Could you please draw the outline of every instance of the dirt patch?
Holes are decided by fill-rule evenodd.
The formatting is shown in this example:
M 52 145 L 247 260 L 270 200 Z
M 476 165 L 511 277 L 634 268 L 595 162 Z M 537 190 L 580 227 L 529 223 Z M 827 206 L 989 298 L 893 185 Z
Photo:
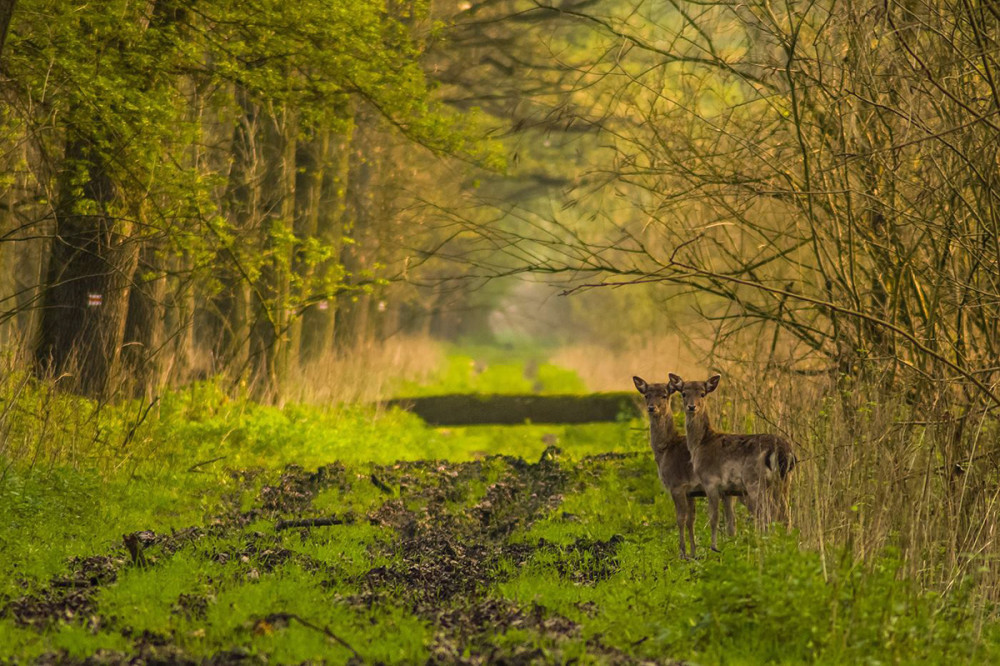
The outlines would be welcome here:
M 546 658 L 540 651 L 516 646 L 498 647 L 496 637 L 514 628 L 534 630 L 547 636 L 573 637 L 579 634 L 578 624 L 539 605 L 523 608 L 511 601 L 489 597 L 491 586 L 531 559 L 539 549 L 551 549 L 566 554 L 566 576 L 576 575 L 583 582 L 599 581 L 617 570 L 616 550 L 621 536 L 605 542 L 580 540 L 562 550 L 548 543 L 508 543 L 509 537 L 558 509 L 569 475 L 557 464 L 558 449 L 550 446 L 535 464 L 516 458 L 497 457 L 458 465 L 440 465 L 428 469 L 436 482 L 421 487 L 406 478 L 416 469 L 398 470 L 408 490 L 406 497 L 389 500 L 369 516 L 371 522 L 395 529 L 399 538 L 381 553 L 396 563 L 371 569 L 357 582 L 363 591 L 351 601 L 364 606 L 388 602 L 402 604 L 437 628 L 431 660 L 463 664 L 498 663 L 532 663 Z M 468 486 L 485 481 L 486 469 L 495 474 L 500 473 L 477 501 L 469 497 Z M 475 501 L 470 507 L 455 503 L 462 498 Z M 587 562 L 573 575 L 569 570 L 578 562 Z
M 100 621 L 95 615 L 93 600 L 95 587 L 115 582 L 120 570 L 126 565 L 127 559 L 121 553 L 110 556 L 73 557 L 68 562 L 70 573 L 54 577 L 47 586 L 7 603 L 0 611 L 0 617 L 12 617 L 19 625 L 45 629 L 57 621 L 81 621 L 98 625 Z
M 492 586 L 530 561 L 539 551 L 553 554 L 557 574 L 578 584 L 594 585 L 619 571 L 618 547 L 625 541 L 619 534 L 606 540 L 579 539 L 565 546 L 546 542 L 509 542 L 511 536 L 530 527 L 536 521 L 558 510 L 565 487 L 580 476 L 561 469 L 557 462 L 560 451 L 552 445 L 535 464 L 516 458 L 495 457 L 459 465 L 409 466 L 407 470 L 381 470 L 382 478 L 392 478 L 395 471 L 407 493 L 386 502 L 368 517 L 374 523 L 395 529 L 399 538 L 379 554 L 394 560 L 394 564 L 371 569 L 357 582 L 362 592 L 351 600 L 366 607 L 380 603 L 399 603 L 437 628 L 431 660 L 462 664 L 505 663 L 515 664 L 559 660 L 559 656 L 523 646 L 507 645 L 497 639 L 511 629 L 527 629 L 558 640 L 579 637 L 579 624 L 537 604 L 524 608 L 512 601 L 489 596 Z M 583 475 L 599 473 L 605 465 L 623 465 L 634 456 L 613 455 L 582 463 Z M 590 647 L 610 663 L 632 663 L 634 659 L 596 641 Z M 496 474 L 499 466 L 499 476 L 476 501 L 464 491 L 468 486 L 485 481 L 486 469 Z M 434 482 L 421 485 L 408 478 L 419 468 L 433 476 Z M 472 505 L 455 504 L 463 495 Z
M 205 595 L 201 595 L 185 593 L 181 593 L 171 612 L 189 619 L 201 619 L 207 616 L 209 600 Z
M 577 583 L 592 585 L 608 578 L 618 572 L 620 565 L 617 553 L 618 547 L 625 539 L 620 535 L 615 535 L 606 541 L 594 540 L 581 538 L 569 545 L 560 549 L 562 557 L 556 561 L 556 568 L 561 576 Z
M 72 572 L 69 576 L 53 579 L 53 586 L 62 586 L 72 583 L 85 583 L 91 586 L 101 585 L 113 582 L 117 579 L 118 571 L 122 568 L 126 561 L 124 557 L 116 556 L 92 556 L 84 558 L 78 557 L 71 558 L 69 562 Z
M 537 663 L 546 655 L 536 648 L 515 645 L 499 646 L 492 642 L 499 636 L 513 629 L 533 630 L 551 637 L 579 637 L 580 625 L 537 604 L 524 608 L 507 599 L 487 598 L 474 602 L 460 605 L 441 612 L 432 621 L 439 630 L 431 649 L 434 661 L 459 664 L 512 663 Z M 483 627 L 489 627 L 490 631 L 483 631 Z
M 63 651 L 47 653 L 35 661 L 36 666 L 134 666 L 144 664 L 154 664 L 158 666 L 220 666 L 266 664 L 266 659 L 239 648 L 219 652 L 207 658 L 202 657 L 196 658 L 189 656 L 181 649 L 169 643 L 163 643 L 160 637 L 153 635 L 137 637 L 134 650 L 127 653 L 119 651 L 102 649 L 84 659 L 75 658 Z
M 252 563 L 255 570 L 259 573 L 269 573 L 295 555 L 292 551 L 282 547 L 278 538 L 259 532 L 253 532 L 245 535 L 242 544 L 237 547 L 213 551 L 210 557 L 221 564 L 236 563 L 249 565 Z
M 307 472 L 299 465 L 288 465 L 276 483 L 272 485 L 263 485 L 259 492 L 256 503 L 264 514 L 271 516 L 275 514 L 299 514 L 309 509 L 316 494 L 323 489 L 336 486 L 346 492 L 350 490 L 346 469 L 342 463 L 335 463 L 318 468 L 315 472 Z
M 491 596 L 493 587 L 542 553 L 551 558 L 554 574 L 580 585 L 594 585 L 619 571 L 618 549 L 624 540 L 619 535 L 606 540 L 580 539 L 568 544 L 510 541 L 537 521 L 558 511 L 566 488 L 624 465 L 632 456 L 601 456 L 563 470 L 558 463 L 560 449 L 551 445 L 535 463 L 501 455 L 462 463 L 429 460 L 370 467 L 363 476 L 334 463 L 311 472 L 289 465 L 273 481 L 261 485 L 250 508 L 240 507 L 242 492 L 232 492 L 226 509 L 203 526 L 194 526 L 162 534 L 146 531 L 125 535 L 143 554 L 137 557 L 118 544 L 110 554 L 70 560 L 70 573 L 37 592 L 7 603 L 0 613 L 43 631 L 57 621 L 88 622 L 96 629 L 106 629 L 94 604 L 95 589 L 114 582 L 125 566 L 152 567 L 209 536 L 224 540 L 201 543 L 197 548 L 206 556 L 228 566 L 242 567 L 246 580 L 255 580 L 293 559 L 329 578 L 328 584 L 341 589 L 345 582 L 358 592 L 340 597 L 344 602 L 368 609 L 383 604 L 403 607 L 436 627 L 430 660 L 464 664 L 499 663 L 534 663 L 561 659 L 557 648 L 545 651 L 501 640 L 511 629 L 536 632 L 554 642 L 581 639 L 578 623 L 536 603 L 526 606 Z M 326 564 L 294 551 L 279 534 L 244 530 L 251 521 L 308 515 L 314 498 L 321 490 L 335 486 L 348 493 L 352 483 L 371 483 L 385 495 L 385 502 L 365 516 L 356 517 L 391 531 L 395 538 L 375 540 L 370 546 L 372 556 L 390 563 L 348 578 Z M 166 635 L 147 633 L 132 635 L 127 627 L 116 628 L 134 643 L 129 654 L 104 651 L 92 655 L 86 663 L 111 664 L 134 663 L 255 663 L 259 660 L 238 649 L 217 654 L 208 660 L 190 658 Z M 186 618 L 205 618 L 212 599 L 209 595 L 181 594 L 170 611 Z M 610 663 L 630 663 L 628 656 L 591 639 L 588 648 Z M 240 482 L 260 484 L 260 472 L 232 472 Z M 63 653 L 44 657 L 40 663 L 71 663 Z M 301 529 L 303 543 L 313 537 L 311 530 Z M 340 529 L 334 523 L 321 529 Z
M 537 464 L 529 464 L 518 458 L 499 457 L 459 464 L 409 464 L 381 470 L 383 476 L 397 474 L 408 489 L 407 498 L 389 500 L 368 517 L 374 523 L 395 529 L 400 537 L 396 544 L 386 545 L 384 555 L 401 562 L 390 569 L 383 567 L 370 571 L 365 579 L 368 592 L 375 593 L 385 577 L 408 582 L 415 608 L 423 601 L 442 601 L 459 594 L 476 594 L 494 576 L 508 536 L 516 529 L 524 528 L 559 505 L 566 475 L 550 456 L 544 455 Z M 469 487 L 475 482 L 483 482 L 486 468 L 494 468 L 501 462 L 500 478 L 488 486 L 483 497 L 470 508 L 460 505 L 461 500 L 469 499 Z M 411 471 L 421 468 L 430 482 L 416 490 Z
M 94 613 L 93 594 L 92 589 L 79 589 L 54 587 L 45 589 L 37 594 L 26 596 L 8 603 L 0 613 L 4 617 L 13 617 L 18 624 L 43 629 L 59 620 L 71 621 L 89 617 Z

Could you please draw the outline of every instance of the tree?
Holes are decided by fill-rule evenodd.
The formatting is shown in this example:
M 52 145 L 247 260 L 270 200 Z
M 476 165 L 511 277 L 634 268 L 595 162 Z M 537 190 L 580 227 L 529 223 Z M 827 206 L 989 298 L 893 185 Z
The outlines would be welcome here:
M 431 27 L 423 3 L 402 3 L 386 13 L 381 3 L 308 1 L 303 3 L 161 0 L 151 3 L 122 0 L 93 4 L 25 0 L 14 17 L 3 89 L 13 112 L 4 119 L 5 160 L 17 174 L 17 146 L 34 171 L 7 190 L 8 212 L 21 218 L 8 239 L 30 237 L 41 253 L 50 255 L 42 284 L 19 287 L 4 276 L 5 320 L 42 305 L 37 330 L 25 331 L 40 370 L 63 378 L 63 384 L 90 395 L 108 395 L 126 376 L 142 390 L 192 371 L 227 371 L 235 381 L 249 380 L 263 398 L 276 395 L 288 365 L 330 349 L 338 295 L 367 293 L 399 275 L 397 250 L 378 243 L 396 243 L 400 198 L 390 197 L 361 222 L 347 218 L 348 202 L 370 199 L 365 182 L 349 183 L 350 156 L 377 152 L 381 146 L 351 145 L 358 110 L 366 115 L 371 137 L 389 137 L 400 149 L 394 170 L 416 157 L 497 165 L 496 153 L 482 140 L 472 114 L 455 114 L 435 101 L 420 62 Z M 349 274 L 342 265 L 348 228 L 376 243 L 375 250 Z M 204 333 L 213 354 L 193 349 Z

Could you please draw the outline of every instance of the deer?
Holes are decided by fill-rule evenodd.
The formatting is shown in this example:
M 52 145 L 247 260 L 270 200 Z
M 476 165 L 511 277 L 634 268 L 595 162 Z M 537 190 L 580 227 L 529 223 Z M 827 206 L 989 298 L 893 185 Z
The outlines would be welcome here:
M 649 383 L 640 377 L 634 375 L 633 380 L 638 391 L 645 399 L 650 426 L 650 442 L 661 483 L 673 499 L 679 536 L 680 556 L 682 560 L 688 559 L 685 544 L 685 530 L 687 531 L 691 560 L 695 557 L 694 523 L 695 519 L 695 497 L 705 496 L 705 492 L 696 480 L 690 454 L 687 448 L 685 439 L 676 429 L 670 402 L 674 390 L 669 383 Z M 731 496 L 726 495 L 722 498 L 728 524 L 733 524 Z
M 713 429 L 706 397 L 717 389 L 721 379 L 721 375 L 713 375 L 706 381 L 686 381 L 674 374 L 668 374 L 670 390 L 681 394 L 684 406 L 686 447 L 690 454 L 695 478 L 705 492 L 709 505 L 711 529 L 711 549 L 718 552 L 717 539 L 720 499 L 724 493 L 738 491 L 742 493 L 743 502 L 759 523 L 766 523 L 775 513 L 781 522 L 787 522 L 786 500 L 789 474 L 797 463 L 790 444 L 784 439 L 774 434 L 734 434 L 717 432 Z M 727 512 L 727 525 L 731 536 L 734 532 Z

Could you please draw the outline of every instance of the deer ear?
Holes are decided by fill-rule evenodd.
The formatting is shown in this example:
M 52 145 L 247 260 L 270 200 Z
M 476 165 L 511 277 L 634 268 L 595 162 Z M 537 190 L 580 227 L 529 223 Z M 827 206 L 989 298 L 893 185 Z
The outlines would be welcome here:
M 683 379 L 679 376 L 672 373 L 668 373 L 669 380 L 668 385 L 669 389 L 673 391 L 680 392 L 682 388 L 684 383 Z
M 648 386 L 647 382 L 638 376 L 634 376 L 633 381 L 637 389 L 641 394 L 645 394 L 648 390 Z
M 706 393 L 710 393 L 715 390 L 716 390 L 718 386 L 721 379 L 721 375 L 716 374 L 709 378 L 706 383 Z

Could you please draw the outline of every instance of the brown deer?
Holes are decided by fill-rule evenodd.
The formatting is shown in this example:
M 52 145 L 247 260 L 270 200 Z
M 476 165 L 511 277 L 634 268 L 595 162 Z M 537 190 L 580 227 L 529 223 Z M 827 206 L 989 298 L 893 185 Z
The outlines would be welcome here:
M 711 550 L 717 550 L 718 507 L 720 498 L 725 492 L 742 491 L 744 503 L 759 522 L 765 523 L 775 516 L 784 523 L 786 519 L 786 499 L 788 475 L 797 463 L 789 442 L 775 435 L 767 434 L 753 434 L 747 435 L 719 433 L 712 428 L 706 397 L 718 387 L 722 376 L 716 374 L 706 381 L 684 381 L 677 375 L 669 374 L 671 390 L 681 393 L 685 415 L 686 445 L 690 453 L 695 477 L 708 498 L 712 533 Z
M 691 458 L 687 448 L 685 439 L 676 429 L 670 404 L 671 393 L 675 390 L 667 383 L 648 383 L 636 375 L 633 380 L 636 387 L 645 399 L 650 425 L 650 443 L 661 482 L 673 499 L 679 533 L 679 544 L 681 560 L 687 558 L 685 546 L 685 528 L 690 542 L 690 557 L 695 557 L 694 525 L 695 513 L 695 497 L 706 495 L 695 479 Z M 723 503 L 728 523 L 732 524 L 731 496 L 723 496 Z

